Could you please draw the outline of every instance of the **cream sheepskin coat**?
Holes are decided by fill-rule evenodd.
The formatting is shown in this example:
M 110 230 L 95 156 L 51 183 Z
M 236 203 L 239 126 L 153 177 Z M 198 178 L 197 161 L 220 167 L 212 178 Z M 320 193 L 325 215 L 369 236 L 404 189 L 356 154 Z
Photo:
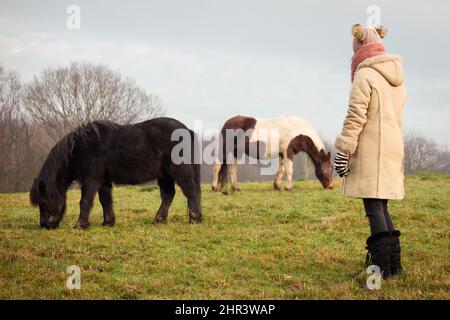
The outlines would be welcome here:
M 348 176 L 343 179 L 342 186 L 342 192 L 345 196 L 361 198 L 404 199 L 404 184 L 403 161 L 404 156 L 403 137 L 403 108 L 406 101 L 406 96 L 401 57 L 394 55 L 383 54 L 369 58 L 360 63 L 356 71 L 352 87 L 348 110 L 341 134 L 337 137 L 335 145 L 337 150 L 350 155 Z

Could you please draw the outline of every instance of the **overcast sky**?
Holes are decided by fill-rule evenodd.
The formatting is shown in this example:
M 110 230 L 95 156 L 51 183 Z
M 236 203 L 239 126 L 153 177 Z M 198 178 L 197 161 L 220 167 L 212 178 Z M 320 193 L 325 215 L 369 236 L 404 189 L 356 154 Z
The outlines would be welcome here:
M 192 126 L 194 120 L 202 120 L 206 128 L 217 128 L 221 122 L 233 115 L 244 114 L 260 117 L 273 117 L 288 113 L 298 115 L 310 121 L 321 135 L 332 141 L 339 132 L 346 110 L 350 86 L 349 66 L 352 53 L 351 26 L 355 23 L 365 24 L 368 16 L 365 10 L 373 3 L 381 8 L 381 22 L 389 31 L 384 41 L 388 52 L 399 54 L 403 57 L 409 99 L 405 109 L 405 132 L 415 130 L 450 147 L 450 66 L 448 60 L 450 49 L 450 1 L 376 1 L 224 0 L 94 1 L 90 0 L 10 1 L 0 0 L 0 62 L 5 68 L 17 70 L 26 82 L 47 67 L 67 64 L 72 61 L 86 61 L 106 64 L 132 78 L 150 93 L 157 94 L 163 101 L 168 114 Z M 69 16 L 66 12 L 69 5 L 78 5 L 81 11 L 81 29 L 69 30 L 66 25 Z

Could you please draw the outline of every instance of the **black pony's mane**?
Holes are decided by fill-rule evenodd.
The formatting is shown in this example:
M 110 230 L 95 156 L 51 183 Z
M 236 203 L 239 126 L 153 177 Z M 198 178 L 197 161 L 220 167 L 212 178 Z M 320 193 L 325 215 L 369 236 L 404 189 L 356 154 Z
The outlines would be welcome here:
M 93 121 L 79 126 L 61 139 L 51 150 L 37 178 L 34 182 L 30 195 L 30 199 L 33 204 L 37 204 L 39 200 L 39 183 L 43 183 L 45 186 L 47 196 L 51 198 L 56 196 L 60 190 L 58 190 L 59 187 L 56 182 L 57 175 L 66 167 L 67 167 L 73 155 L 73 150 L 78 143 L 82 143 L 95 136 L 100 143 L 101 137 L 99 127 L 102 127 L 109 130 L 117 129 L 119 125 L 110 121 Z

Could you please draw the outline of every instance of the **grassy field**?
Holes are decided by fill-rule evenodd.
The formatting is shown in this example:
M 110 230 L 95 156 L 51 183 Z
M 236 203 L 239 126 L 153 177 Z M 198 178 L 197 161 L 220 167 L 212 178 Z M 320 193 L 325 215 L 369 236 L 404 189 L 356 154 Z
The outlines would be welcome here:
M 91 215 L 91 228 L 87 231 L 72 230 L 78 216 L 79 190 L 71 190 L 68 196 L 68 211 L 59 229 L 50 231 L 38 229 L 38 210 L 28 204 L 28 194 L 0 194 L 0 298 L 63 299 L 353 299 L 450 299 L 450 175 L 423 174 L 406 179 L 407 197 L 405 201 L 391 202 L 390 209 L 394 222 L 402 232 L 404 274 L 384 284 L 380 290 L 370 291 L 364 288 L 366 278 L 364 274 L 365 242 L 369 230 L 360 200 L 340 197 L 339 187 L 332 191 L 322 189 L 318 181 L 297 181 L 292 192 L 276 192 L 271 189 L 271 183 L 245 183 L 241 185 L 242 192 L 229 196 L 210 192 L 207 185 L 203 186 L 203 204 L 204 223 L 200 225 L 189 225 L 186 210 L 186 202 L 179 189 L 169 215 L 169 224 L 153 226 L 151 221 L 159 205 L 159 190 L 149 187 L 121 187 L 114 190 L 117 225 L 113 228 L 101 227 L 102 217 L 101 207 L 97 200 Z M 66 269 L 70 265 L 78 265 L 81 269 L 81 290 L 69 290 L 65 289 Z

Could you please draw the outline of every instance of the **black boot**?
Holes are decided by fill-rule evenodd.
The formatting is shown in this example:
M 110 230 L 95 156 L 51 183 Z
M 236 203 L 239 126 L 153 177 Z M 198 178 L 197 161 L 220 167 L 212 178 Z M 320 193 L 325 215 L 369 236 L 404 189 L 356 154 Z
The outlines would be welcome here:
M 403 269 L 401 263 L 401 248 L 399 239 L 400 235 L 400 231 L 395 229 L 392 233 L 391 242 L 391 274 L 394 275 L 398 275 L 402 273 Z
M 376 265 L 380 268 L 382 273 L 383 279 L 388 279 L 391 275 L 391 236 L 389 232 L 381 232 L 370 236 L 367 240 L 367 244 L 366 248 L 368 251 L 366 258 L 365 268 L 371 265 Z

